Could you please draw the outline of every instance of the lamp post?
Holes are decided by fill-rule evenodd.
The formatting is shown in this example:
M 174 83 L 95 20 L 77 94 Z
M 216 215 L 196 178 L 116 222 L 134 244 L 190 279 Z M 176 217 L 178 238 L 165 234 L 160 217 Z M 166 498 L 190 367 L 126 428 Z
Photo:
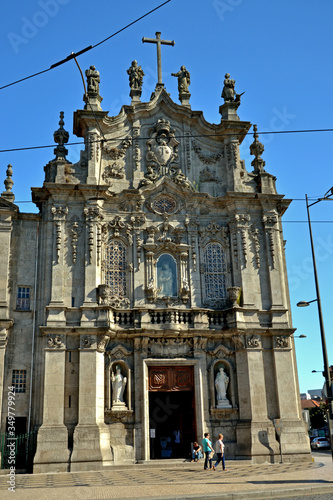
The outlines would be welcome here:
M 323 197 L 310 204 L 308 202 L 308 197 L 306 194 L 306 202 L 308 222 L 312 255 L 314 275 L 316 291 L 316 299 L 307 302 L 303 301 L 297 303 L 297 307 L 306 307 L 311 303 L 317 301 L 319 320 L 322 348 L 324 365 L 324 370 L 323 374 L 325 378 L 326 390 L 328 402 L 328 424 L 332 459 L 333 461 L 333 445 L 332 432 L 333 410 L 332 403 L 333 405 L 332 384 L 330 374 L 327 351 L 325 333 L 322 312 L 320 295 L 316 263 L 311 224 L 310 213 L 309 208 L 314 205 L 333 196 L 333 186 Z

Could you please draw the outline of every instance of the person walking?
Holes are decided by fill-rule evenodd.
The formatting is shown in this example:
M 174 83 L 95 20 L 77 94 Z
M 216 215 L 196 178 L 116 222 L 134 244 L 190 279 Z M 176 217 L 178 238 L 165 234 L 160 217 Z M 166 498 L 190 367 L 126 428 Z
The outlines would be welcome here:
M 209 439 L 210 436 L 209 433 L 205 433 L 202 442 L 203 451 L 205 455 L 204 469 L 207 470 L 208 468 L 208 461 L 209 463 L 209 468 L 212 469 L 212 458 L 210 458 L 210 453 L 213 452 L 214 454 L 214 449 L 213 449 L 211 441 Z
M 218 438 L 215 444 L 215 451 L 217 455 L 217 460 L 215 464 L 212 468 L 215 470 L 219 463 L 222 461 L 222 466 L 223 470 L 226 470 L 225 467 L 224 444 L 223 441 L 223 435 L 219 433 Z

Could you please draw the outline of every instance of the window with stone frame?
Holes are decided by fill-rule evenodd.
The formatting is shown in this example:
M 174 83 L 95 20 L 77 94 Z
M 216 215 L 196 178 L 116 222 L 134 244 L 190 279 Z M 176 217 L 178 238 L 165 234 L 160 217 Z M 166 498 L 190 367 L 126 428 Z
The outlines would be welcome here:
M 105 279 L 106 284 L 109 285 L 111 296 L 113 296 L 121 298 L 126 297 L 127 290 L 126 255 L 126 246 L 119 240 L 114 239 L 110 241 L 107 247 Z
M 215 242 L 207 244 L 204 250 L 204 268 L 205 290 L 205 294 L 206 300 L 214 302 L 217 301 L 225 300 L 227 295 L 226 285 L 227 275 L 226 256 L 221 244 Z
M 12 385 L 14 388 L 15 393 L 25 393 L 26 391 L 26 370 L 22 370 L 14 369 L 12 373 Z
M 18 286 L 17 291 L 16 310 L 22 311 L 26 311 L 30 310 L 30 287 L 26 286 Z

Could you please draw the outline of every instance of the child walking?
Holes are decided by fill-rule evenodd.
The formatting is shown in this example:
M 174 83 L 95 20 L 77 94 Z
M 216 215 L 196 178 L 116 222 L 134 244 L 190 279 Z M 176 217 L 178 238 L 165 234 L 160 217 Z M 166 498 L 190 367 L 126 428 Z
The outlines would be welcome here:
M 219 433 L 218 438 L 215 444 L 215 451 L 217 455 L 217 460 L 215 464 L 212 468 L 215 470 L 219 463 L 222 461 L 222 466 L 223 470 L 227 470 L 225 468 L 224 446 L 223 439 L 223 435 Z

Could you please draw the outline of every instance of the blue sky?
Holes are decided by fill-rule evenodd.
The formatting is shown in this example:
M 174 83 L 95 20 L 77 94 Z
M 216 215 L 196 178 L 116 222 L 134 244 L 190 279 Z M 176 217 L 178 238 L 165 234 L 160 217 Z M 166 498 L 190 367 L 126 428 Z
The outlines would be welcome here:
M 156 31 L 161 31 L 163 39 L 175 40 L 175 47 L 162 47 L 163 82 L 174 100 L 178 102 L 177 79 L 170 76 L 184 64 L 191 73 L 191 105 L 193 110 L 202 110 L 207 121 L 218 124 L 224 75 L 228 71 L 236 81 L 236 92 L 245 92 L 238 113 L 241 119 L 257 124 L 259 131 L 276 131 L 332 128 L 333 88 L 332 46 L 333 37 L 332 24 L 333 5 L 331 0 L 314 1 L 216 0 L 173 0 L 165 6 L 106 42 L 77 58 L 84 72 L 93 63 L 101 74 L 100 92 L 103 97 L 102 108 L 109 111 L 110 116 L 118 114 L 122 104 L 130 104 L 127 69 L 135 58 L 145 71 L 143 100 L 148 100 L 156 82 L 156 49 L 152 44 L 142 44 L 142 37 L 154 37 Z M 315 299 L 315 293 L 308 228 L 306 222 L 305 192 L 311 197 L 323 196 L 332 186 L 332 132 L 264 135 L 259 138 L 265 147 L 266 170 L 276 176 L 278 192 L 294 200 L 284 217 L 284 231 L 293 320 L 297 335 L 305 334 L 308 338 L 295 340 L 301 392 L 322 387 L 323 379 L 321 373 L 311 374 L 312 369 L 323 370 L 323 361 L 316 303 L 307 308 L 296 308 L 297 301 Z M 0 20 L 1 54 L 1 68 L 0 87 L 31 74 L 48 68 L 71 53 L 97 43 L 162 3 L 162 1 L 130 0 L 125 2 L 74 0 L 17 0 L 7 3 Z M 70 133 L 70 141 L 75 141 L 72 131 L 73 112 L 82 107 L 83 90 L 80 75 L 73 60 L 61 66 L 30 80 L 1 90 L 2 130 L 0 141 L 0 150 L 4 149 L 53 144 L 53 131 L 58 128 L 59 112 L 65 111 L 65 127 Z M 323 201 L 311 209 L 329 362 L 333 365 L 333 339 L 332 334 L 333 308 L 331 304 L 333 244 L 333 203 Z M 0 184 L 4 181 L 7 163 L 13 164 L 14 193 L 18 202 L 31 200 L 30 186 L 42 186 L 44 172 L 43 167 L 53 156 L 52 148 L 0 154 Z M 248 147 L 253 139 L 249 136 L 240 150 L 248 170 L 252 170 Z M 79 157 L 80 146 L 71 146 L 68 159 L 74 163 Z M 18 203 L 21 211 L 37 211 L 32 203 Z

